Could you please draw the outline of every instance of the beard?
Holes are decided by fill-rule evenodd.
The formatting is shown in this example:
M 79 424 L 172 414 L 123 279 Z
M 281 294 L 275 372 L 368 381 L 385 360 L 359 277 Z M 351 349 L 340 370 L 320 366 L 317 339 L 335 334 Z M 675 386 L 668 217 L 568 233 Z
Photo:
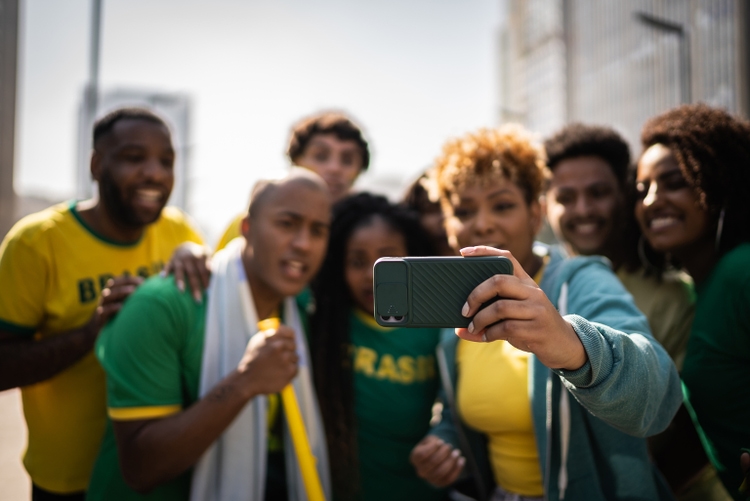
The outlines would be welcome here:
M 129 229 L 140 228 L 156 221 L 160 217 L 161 209 L 154 215 L 145 216 L 140 214 L 130 205 L 126 201 L 121 191 L 117 185 L 108 169 L 103 169 L 99 182 L 99 186 L 100 198 L 110 217 L 118 225 Z

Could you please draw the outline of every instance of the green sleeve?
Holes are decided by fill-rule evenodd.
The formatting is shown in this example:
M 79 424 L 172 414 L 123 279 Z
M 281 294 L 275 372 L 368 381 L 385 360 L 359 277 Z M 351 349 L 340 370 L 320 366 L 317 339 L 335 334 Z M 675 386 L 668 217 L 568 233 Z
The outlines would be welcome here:
M 112 409 L 169 406 L 184 406 L 185 392 L 183 377 L 183 354 L 190 329 L 197 317 L 198 306 L 184 293 L 179 292 L 172 277 L 163 278 L 158 276 L 148 280 L 135 291 L 114 319 L 103 329 L 96 346 L 96 354 L 107 375 L 107 399 L 111 417 L 119 419 L 112 414 Z M 129 419 L 137 419 L 145 416 L 130 416 Z

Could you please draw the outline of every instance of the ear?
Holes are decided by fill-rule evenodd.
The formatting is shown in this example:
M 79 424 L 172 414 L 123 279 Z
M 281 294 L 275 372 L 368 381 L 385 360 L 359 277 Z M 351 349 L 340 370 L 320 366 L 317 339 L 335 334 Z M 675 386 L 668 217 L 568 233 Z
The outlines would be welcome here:
M 543 215 L 546 211 L 546 201 L 543 196 L 536 200 L 532 201 L 529 207 L 530 213 L 530 226 L 535 236 L 538 234 L 541 228 L 543 220 Z
M 240 224 L 240 231 L 244 238 L 249 241 L 250 239 L 251 220 L 249 214 L 246 214 L 242 220 Z
M 92 150 L 90 162 L 90 170 L 92 179 L 98 182 L 100 181 L 101 172 L 102 168 L 102 156 L 97 150 Z

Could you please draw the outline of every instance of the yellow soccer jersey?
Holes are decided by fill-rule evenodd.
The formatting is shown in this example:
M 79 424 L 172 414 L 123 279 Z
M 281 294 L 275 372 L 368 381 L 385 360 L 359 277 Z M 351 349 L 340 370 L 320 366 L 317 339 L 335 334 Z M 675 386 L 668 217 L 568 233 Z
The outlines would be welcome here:
M 10 231 L 0 246 L 0 282 L 3 292 L 0 296 L 0 329 L 40 339 L 80 327 L 87 323 L 94 311 L 101 291 L 109 278 L 126 274 L 148 277 L 161 271 L 177 246 L 186 241 L 204 243 L 182 212 L 174 208 L 165 208 L 157 222 L 149 225 L 138 242 L 126 245 L 114 243 L 95 233 L 80 217 L 75 209 L 75 201 L 55 206 L 22 219 Z M 29 444 L 23 461 L 34 483 L 46 490 L 61 493 L 86 490 L 106 422 L 105 385 L 104 374 L 93 354 L 89 353 L 77 363 L 49 380 L 22 388 L 23 406 L 29 432 Z
M 242 213 L 235 217 L 230 224 L 229 224 L 216 247 L 215 252 L 217 252 L 222 249 L 232 240 L 242 235 L 241 231 L 241 227 L 242 221 L 246 214 Z

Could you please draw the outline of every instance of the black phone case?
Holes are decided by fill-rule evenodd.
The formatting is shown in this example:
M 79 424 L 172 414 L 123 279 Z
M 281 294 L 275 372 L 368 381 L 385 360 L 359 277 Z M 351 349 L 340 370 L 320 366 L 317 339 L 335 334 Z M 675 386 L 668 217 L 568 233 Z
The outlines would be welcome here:
M 461 311 L 471 291 L 487 279 L 497 274 L 513 274 L 513 266 L 509 259 L 497 256 L 475 257 L 380 258 L 374 265 L 374 316 L 378 324 L 389 327 L 466 327 L 472 319 L 461 316 Z

